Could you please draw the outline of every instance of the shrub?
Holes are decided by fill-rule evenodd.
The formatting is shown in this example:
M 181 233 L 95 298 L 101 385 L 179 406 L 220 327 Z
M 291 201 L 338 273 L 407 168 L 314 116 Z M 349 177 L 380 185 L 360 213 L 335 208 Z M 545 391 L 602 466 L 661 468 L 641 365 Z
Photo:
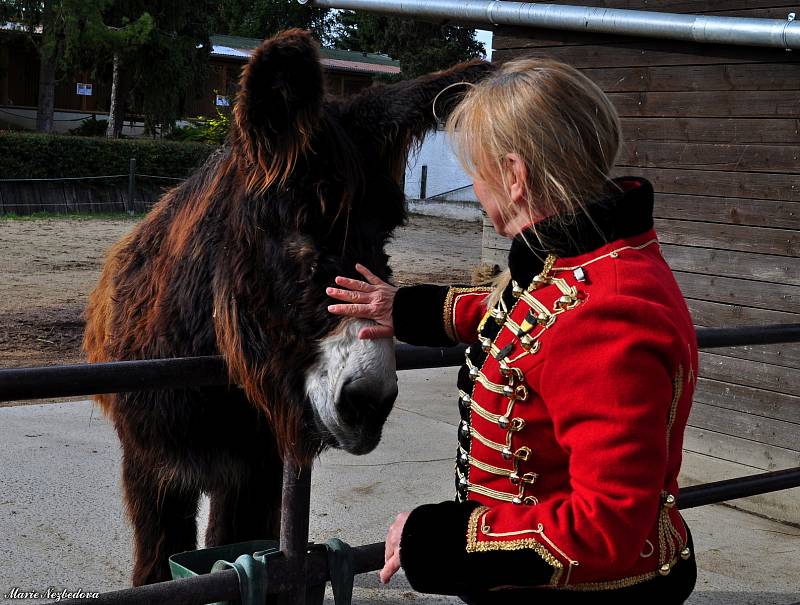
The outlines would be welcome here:
M 56 178 L 128 174 L 130 158 L 137 158 L 137 173 L 180 178 L 188 176 L 215 150 L 214 146 L 198 143 L 128 139 L 123 140 L 23 133 L 0 132 L 0 178 Z
M 98 120 L 93 116 L 82 121 L 79 126 L 73 129 L 69 130 L 70 134 L 78 136 L 85 136 L 96 137 L 105 136 L 108 122 L 105 120 Z
M 230 119 L 228 114 L 221 112 L 217 108 L 217 116 L 211 119 L 200 116 L 192 120 L 190 124 L 184 127 L 178 127 L 174 129 L 168 138 L 172 140 L 201 142 L 216 145 L 221 145 L 224 141 L 230 128 Z

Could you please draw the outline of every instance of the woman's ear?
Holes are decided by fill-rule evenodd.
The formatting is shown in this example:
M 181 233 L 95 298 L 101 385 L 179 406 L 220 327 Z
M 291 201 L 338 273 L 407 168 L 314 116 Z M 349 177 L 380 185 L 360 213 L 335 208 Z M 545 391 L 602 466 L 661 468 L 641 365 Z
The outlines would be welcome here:
M 504 181 L 506 185 L 508 197 L 514 206 L 527 211 L 528 201 L 527 197 L 528 195 L 527 184 L 528 172 L 527 167 L 520 156 L 515 153 L 508 153 L 505 157 L 506 161 L 505 166 L 506 173 Z

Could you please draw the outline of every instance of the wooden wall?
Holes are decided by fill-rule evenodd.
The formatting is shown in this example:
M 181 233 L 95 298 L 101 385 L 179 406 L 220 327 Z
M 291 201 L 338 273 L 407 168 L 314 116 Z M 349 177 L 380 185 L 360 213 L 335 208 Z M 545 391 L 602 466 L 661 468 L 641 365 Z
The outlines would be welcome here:
M 645 176 L 656 188 L 656 224 L 665 257 L 674 271 L 698 326 L 725 327 L 749 324 L 800 323 L 800 51 L 715 46 L 535 30 L 503 30 L 494 35 L 494 60 L 500 62 L 527 55 L 555 57 L 579 68 L 607 92 L 621 115 L 626 139 L 616 173 Z M 800 345 L 725 348 L 702 353 L 699 384 L 685 442 L 684 485 L 800 465 Z M 797 5 L 780 5 L 776 0 L 648 0 L 581 0 L 581 5 L 784 19 Z M 735 502 L 736 506 L 800 524 L 800 489 Z M 484 230 L 484 261 L 504 265 L 507 246 L 488 225 Z

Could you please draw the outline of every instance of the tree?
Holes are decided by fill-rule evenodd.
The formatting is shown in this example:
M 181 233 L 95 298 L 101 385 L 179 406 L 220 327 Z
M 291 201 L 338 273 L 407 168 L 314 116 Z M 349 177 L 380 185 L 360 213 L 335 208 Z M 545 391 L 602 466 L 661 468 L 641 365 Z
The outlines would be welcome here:
M 149 26 L 145 18 L 122 29 L 106 27 L 101 16 L 113 0 L 0 0 L 0 17 L 14 22 L 25 30 L 40 57 L 39 93 L 37 107 L 37 130 L 41 132 L 53 132 L 55 87 L 59 78 L 72 73 L 79 67 L 97 59 L 96 51 L 113 43 L 139 36 Z
M 356 11 L 340 11 L 337 16 L 337 28 L 333 37 L 335 46 L 347 50 L 387 54 L 400 61 L 403 78 L 410 78 L 448 67 L 456 63 L 485 55 L 484 45 L 475 39 L 475 30 L 451 25 L 442 25 Z
M 210 0 L 200 0 L 192 3 L 167 0 L 114 0 L 104 13 L 104 21 L 117 27 L 120 32 L 128 30 L 128 36 L 116 36 L 109 58 L 113 56 L 111 104 L 107 136 L 119 137 L 126 103 L 130 101 L 137 111 L 144 115 L 145 129 L 150 134 L 171 129 L 177 119 L 181 117 L 187 92 L 200 88 L 203 84 L 211 48 L 210 42 L 217 2 Z M 128 24 L 139 22 L 143 15 L 147 16 L 150 26 L 145 35 L 144 27 L 134 31 Z
M 331 42 L 331 31 L 336 25 L 335 17 L 330 10 L 315 7 L 310 3 L 302 5 L 295 0 L 218 0 L 214 24 L 218 33 L 263 39 L 289 28 L 297 27 L 311 31 L 323 45 Z

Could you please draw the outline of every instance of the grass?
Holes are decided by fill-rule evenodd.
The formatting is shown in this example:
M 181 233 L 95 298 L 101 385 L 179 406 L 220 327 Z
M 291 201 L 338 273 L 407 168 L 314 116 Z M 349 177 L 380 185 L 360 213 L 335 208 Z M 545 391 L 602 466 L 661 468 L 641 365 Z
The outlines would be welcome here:
M 13 213 L 0 214 L 0 221 L 30 221 L 60 219 L 85 221 L 92 220 L 130 220 L 134 221 L 139 220 L 146 215 L 143 213 L 137 213 L 130 215 L 124 212 L 116 212 L 90 213 L 86 212 L 66 213 L 44 212 L 36 212 L 31 214 L 24 214 L 24 215 Z

